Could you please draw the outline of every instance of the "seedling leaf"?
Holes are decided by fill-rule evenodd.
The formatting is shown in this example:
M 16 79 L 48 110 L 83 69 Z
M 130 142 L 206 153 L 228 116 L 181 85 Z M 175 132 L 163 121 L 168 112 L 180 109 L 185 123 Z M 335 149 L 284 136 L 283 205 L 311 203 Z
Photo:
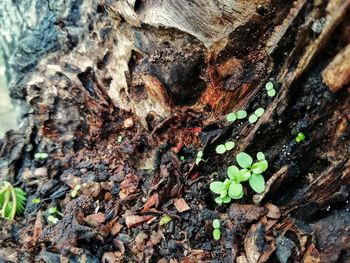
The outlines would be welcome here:
M 258 193 L 262 193 L 265 189 L 265 182 L 264 177 L 260 174 L 254 174 L 250 177 L 249 182 L 249 183 L 251 187 L 254 191 Z
M 258 117 L 254 114 L 250 115 L 250 116 L 248 120 L 251 124 L 255 123 L 258 119 Z
M 259 108 L 254 111 L 256 112 L 254 112 L 257 117 L 261 117 L 264 113 L 265 110 L 263 108 Z
M 223 201 L 221 197 L 217 197 L 216 199 L 215 197 L 215 202 L 221 205 L 223 202 Z
M 216 152 L 219 154 L 224 154 L 226 151 L 225 145 L 221 144 L 216 147 Z
M 222 202 L 225 203 L 230 203 L 231 201 L 231 197 L 228 196 L 224 196 L 226 197 L 222 198 Z
M 264 160 L 253 164 L 252 167 L 252 172 L 256 174 L 258 174 L 262 173 L 267 170 L 268 166 L 268 164 L 266 160 Z
M 226 114 L 226 120 L 229 122 L 234 122 L 237 118 L 235 113 L 233 111 L 231 114 L 230 112 L 227 116 Z
M 243 119 L 247 117 L 247 112 L 244 110 L 239 110 L 236 114 L 237 119 Z
M 221 225 L 219 220 L 218 219 L 214 219 L 212 223 L 214 229 L 216 229 L 220 228 L 220 224 Z
M 159 222 L 159 225 L 162 226 L 169 223 L 171 220 L 172 222 L 172 217 L 168 216 L 170 215 L 164 214 L 166 215 L 163 215 Z
M 268 81 L 265 85 L 266 90 L 268 91 L 273 89 L 274 87 L 273 83 L 269 81 L 269 83 Z
M 239 153 L 236 157 L 236 159 L 239 165 L 243 168 L 248 168 L 252 165 L 253 159 L 252 160 L 251 156 L 244 152 Z
M 267 93 L 269 97 L 273 97 L 277 94 L 276 93 L 275 89 L 271 89 L 270 91 L 269 89 Z
M 257 155 L 257 159 L 260 161 L 265 160 L 265 156 L 262 152 L 258 152 Z
M 247 169 L 244 169 L 240 170 L 237 177 L 236 176 L 237 182 L 241 182 L 246 181 L 250 178 L 251 174 L 251 172 Z
M 198 157 L 200 158 L 203 157 L 203 151 L 198 151 L 197 156 Z
M 211 183 L 210 186 L 210 190 L 213 192 L 217 194 L 221 194 L 221 193 L 224 189 L 224 183 L 219 181 L 215 181 Z
M 236 183 L 232 182 L 230 186 L 229 191 L 228 193 L 230 197 L 236 197 L 240 195 L 243 190 L 243 188 L 241 184 L 240 183 Z
M 231 180 L 235 180 L 238 175 L 239 175 L 239 171 L 238 167 L 234 166 L 229 166 L 227 170 L 227 174 L 228 176 Z
M 216 240 L 220 240 L 221 236 L 221 231 L 218 229 L 214 229 L 213 232 L 213 238 Z
M 235 147 L 235 143 L 233 141 L 229 141 L 225 143 L 225 147 L 226 151 L 230 151 L 231 150 Z

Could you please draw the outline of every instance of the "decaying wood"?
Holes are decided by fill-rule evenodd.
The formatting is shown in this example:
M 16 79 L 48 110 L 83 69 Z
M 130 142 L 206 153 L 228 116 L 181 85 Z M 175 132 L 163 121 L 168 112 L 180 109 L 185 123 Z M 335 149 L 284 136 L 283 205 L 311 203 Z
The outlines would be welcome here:
M 331 90 L 332 92 L 336 92 L 337 91 L 341 88 L 350 83 L 350 44 L 348 44 L 334 59 L 327 67 L 323 72 L 323 79 L 326 84 Z

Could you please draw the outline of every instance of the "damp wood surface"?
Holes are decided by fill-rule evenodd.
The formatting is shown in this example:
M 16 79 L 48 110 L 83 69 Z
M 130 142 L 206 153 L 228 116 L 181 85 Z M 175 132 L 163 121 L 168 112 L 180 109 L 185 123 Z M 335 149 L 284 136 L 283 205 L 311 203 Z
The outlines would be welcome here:
M 26 0 L 13 5 L 11 1 L 4 0 L 0 15 L 0 46 L 4 52 L 11 95 L 23 105 L 22 124 L 19 131 L 9 131 L 0 141 L 0 181 L 6 180 L 26 191 L 28 199 L 24 214 L 17 216 L 15 222 L 0 219 L 0 260 L 20 262 L 247 262 L 348 262 L 350 258 L 349 234 L 350 144 L 350 71 L 349 65 L 350 21 L 350 0 L 283 1 L 275 0 L 236 1 L 220 0 L 152 0 L 48 1 L 48 5 L 39 5 L 37 0 Z M 243 151 L 253 156 L 260 151 L 264 153 L 269 166 L 265 174 L 266 190 L 258 195 L 245 186 L 243 198 L 229 204 L 217 205 L 209 188 L 210 182 L 225 179 L 228 166 L 236 164 L 236 155 Z M 252 125 L 245 119 L 230 123 L 226 121 L 226 114 L 244 108 L 251 115 L 257 108 L 265 108 L 264 114 Z M 215 152 L 216 146 L 227 141 L 235 141 L 235 148 L 220 156 Z M 47 221 L 49 207 L 56 207 L 62 212 L 56 225 Z M 221 221 L 221 240 L 215 241 L 212 236 L 214 218 Z M 264 87 L 270 80 L 276 90 L 276 96 L 269 97 Z M 34 154 L 40 152 L 49 153 L 47 160 L 35 160 Z M 198 150 L 203 151 L 203 163 L 194 164 Z M 299 132 L 305 133 L 305 140 L 298 143 L 295 139 Z M 14 30 L 10 30 L 12 21 L 18 21 Z M 73 197 L 72 192 L 78 186 L 78 195 Z M 33 198 L 40 198 L 39 205 L 32 202 Z

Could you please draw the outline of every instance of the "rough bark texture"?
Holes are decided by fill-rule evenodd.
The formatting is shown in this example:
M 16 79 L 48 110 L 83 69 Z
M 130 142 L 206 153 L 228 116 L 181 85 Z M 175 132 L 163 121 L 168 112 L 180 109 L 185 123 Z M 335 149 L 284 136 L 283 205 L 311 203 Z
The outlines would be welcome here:
M 211 211 L 215 208 L 208 186 L 214 171 L 223 177 L 229 164 L 235 163 L 234 155 L 243 150 L 251 154 L 263 150 L 269 163 L 266 191 L 258 196 L 248 191 L 241 202 L 262 205 L 269 201 L 280 207 L 282 216 L 274 227 L 261 223 L 253 224 L 245 238 L 234 232 L 232 244 L 222 244 L 226 262 L 231 262 L 238 257 L 244 262 L 266 262 L 270 257 L 281 262 L 346 262 L 349 258 L 348 200 L 350 184 L 350 108 L 348 55 L 350 36 L 350 1 L 344 0 L 287 1 L 267 0 L 246 1 L 212 0 L 149 0 L 145 1 L 127 0 L 79 1 L 53 1 L 43 5 L 37 1 L 23 1 L 15 6 L 8 0 L 0 11 L 0 29 L 8 34 L 0 39 L 7 58 L 13 96 L 22 99 L 27 105 L 22 132 L 10 132 L 0 143 L 0 178 L 16 182 L 36 167 L 32 162 L 33 152 L 44 151 L 50 153 L 49 176 L 44 185 L 23 184 L 30 196 L 57 197 L 57 191 L 68 192 L 59 182 L 65 182 L 66 171 L 87 160 L 97 163 L 103 162 L 112 176 L 106 180 L 120 183 L 120 174 L 124 174 L 123 185 L 130 185 L 127 201 L 115 196 L 103 208 L 107 212 L 113 207 L 114 216 L 122 214 L 126 202 L 157 192 L 161 205 L 171 198 L 181 197 L 191 192 L 199 196 L 199 203 Z M 84 230 L 77 220 L 81 214 L 89 214 L 91 201 L 82 197 L 66 215 L 58 227 L 46 227 L 38 243 L 51 242 L 50 251 L 64 255 L 77 254 L 77 246 L 85 251 L 93 248 L 84 243 L 80 247 L 76 237 Z M 254 126 L 245 121 L 228 124 L 224 119 L 225 113 L 243 108 L 252 113 L 258 107 L 265 107 L 265 113 Z M 222 157 L 215 154 L 216 145 L 229 139 L 237 142 L 234 151 Z M 94 250 L 99 256 L 110 250 L 108 237 L 91 233 L 81 239 L 103 240 L 102 248 Z M 273 99 L 267 96 L 263 84 L 272 79 L 279 93 Z M 197 167 L 191 162 L 202 145 L 207 162 Z M 68 225 L 74 237 L 61 236 L 66 241 L 63 245 L 55 234 Z M 15 255 L 29 261 L 41 251 L 33 246 L 29 252 Z M 11 34 L 8 23 L 23 17 L 23 21 Z M 139 225 L 152 217 L 142 214 L 131 222 Z M 298 144 L 294 138 L 299 131 L 306 133 L 306 141 Z M 187 162 L 181 163 L 177 154 L 183 146 Z M 143 192 L 132 188 L 140 178 Z M 26 214 L 31 217 L 36 210 L 28 204 Z M 6 258 L 5 250 L 13 243 L 0 248 L 0 256 Z M 276 240 L 267 244 L 266 235 L 276 235 Z M 120 145 L 114 138 L 121 134 L 126 140 Z M 225 231 L 229 234 L 236 229 L 229 223 Z M 175 254 L 186 262 L 191 262 L 185 254 Z M 335 75 L 338 67 L 342 75 L 337 82 Z M 43 252 L 35 259 L 49 257 Z M 227 206 L 218 210 L 227 214 Z M 151 168 L 152 178 L 145 173 Z M 54 191 L 48 190 L 49 186 L 57 186 Z M 150 260 L 145 252 L 142 260 Z M 189 241 L 192 247 L 196 247 L 195 241 Z M 239 254 L 244 249 L 247 255 Z M 193 259 L 201 256 L 194 253 Z M 8 17 L 10 9 L 15 11 Z M 200 176 L 194 180 L 193 174 Z

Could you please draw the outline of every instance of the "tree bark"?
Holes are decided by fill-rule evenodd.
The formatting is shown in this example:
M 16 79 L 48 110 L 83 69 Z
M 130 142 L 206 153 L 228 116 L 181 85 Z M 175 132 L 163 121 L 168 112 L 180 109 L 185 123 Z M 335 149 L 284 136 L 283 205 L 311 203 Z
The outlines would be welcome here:
M 0 29 L 8 33 L 0 39 L 7 61 L 12 95 L 26 103 L 24 122 L 21 133 L 10 132 L 0 143 L 1 164 L 0 169 L 1 180 L 22 181 L 25 169 L 31 169 L 33 153 L 41 151 L 48 152 L 60 163 L 56 175 L 85 159 L 97 161 L 108 160 L 108 166 L 113 171 L 122 163 L 137 172 L 152 167 L 154 177 L 151 185 L 161 186 L 165 155 L 172 170 L 163 189 L 158 189 L 160 197 L 179 197 L 191 187 L 188 182 L 193 174 L 199 173 L 207 190 L 212 172 L 223 172 L 226 167 L 234 162 L 234 156 L 242 150 L 252 154 L 263 150 L 269 163 L 269 169 L 266 175 L 267 187 L 264 193 L 254 196 L 249 192 L 244 202 L 254 202 L 259 206 L 271 201 L 282 210 L 281 224 L 288 222 L 289 216 L 301 221 L 315 232 L 306 234 L 308 248 L 313 242 L 320 254 L 321 262 L 335 262 L 348 259 L 350 252 L 347 242 L 337 242 L 325 248 L 324 244 L 333 239 L 347 239 L 350 233 L 346 221 L 350 183 L 350 120 L 349 69 L 347 59 L 350 40 L 350 1 L 344 0 L 291 1 L 201 0 L 145 0 L 60 1 L 41 6 L 37 0 L 27 0 L 15 5 L 6 0 L 0 14 Z M 224 114 L 244 108 L 250 113 L 262 106 L 266 111 L 254 126 L 246 122 L 227 124 Z M 195 158 L 195 152 L 202 148 L 208 161 L 198 166 L 191 164 L 182 165 L 173 152 L 176 145 L 190 148 L 190 158 Z M 234 151 L 223 158 L 214 154 L 216 145 L 229 139 L 237 142 Z M 278 93 L 273 99 L 267 96 L 264 86 L 271 79 Z M 306 141 L 299 144 L 294 139 L 299 131 L 306 133 Z M 10 32 L 8 22 L 22 18 L 16 29 Z M 332 233 L 330 226 L 334 217 L 337 221 L 337 231 Z M 293 259 L 299 262 L 308 251 L 300 248 L 301 254 Z M 119 145 L 114 138 L 121 134 L 126 140 Z M 40 186 L 36 189 L 26 186 L 31 194 L 40 192 Z M 201 136 L 195 136 L 193 130 L 201 126 Z M 337 67 L 341 72 L 341 79 L 336 81 Z M 208 198 L 209 194 L 203 190 L 203 195 Z M 144 187 L 149 187 L 149 182 L 144 182 Z

